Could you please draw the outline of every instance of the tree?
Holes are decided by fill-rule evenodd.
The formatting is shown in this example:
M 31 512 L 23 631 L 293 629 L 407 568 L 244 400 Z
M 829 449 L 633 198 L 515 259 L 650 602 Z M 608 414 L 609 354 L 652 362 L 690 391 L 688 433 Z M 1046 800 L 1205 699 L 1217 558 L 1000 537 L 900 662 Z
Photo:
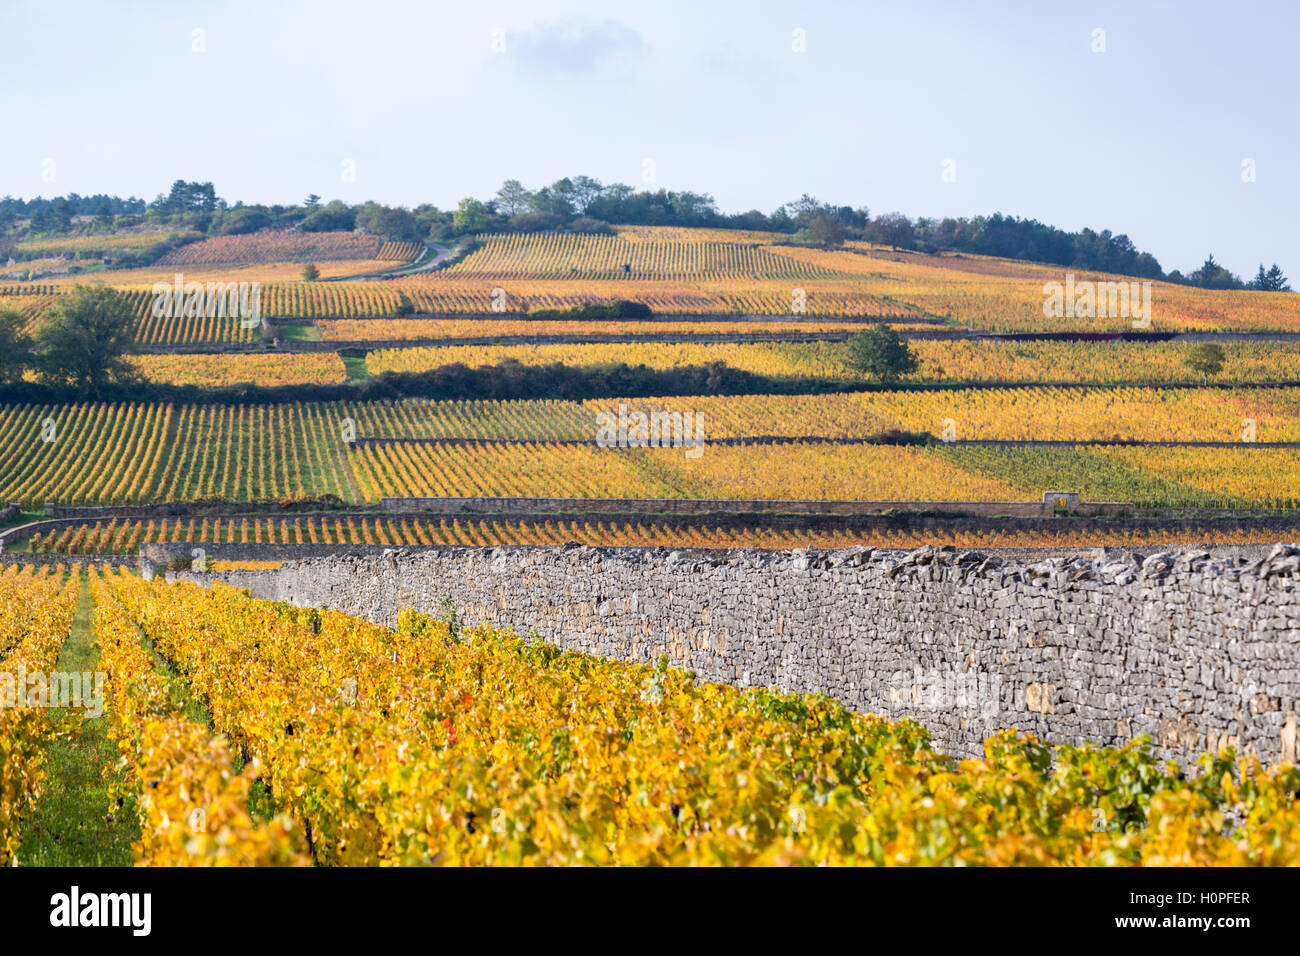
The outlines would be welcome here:
M 453 215 L 453 227 L 459 233 L 474 233 L 483 231 L 487 222 L 487 211 L 485 205 L 478 200 L 471 198 L 465 198 L 460 201 L 458 208 Z
M 911 246 L 914 236 L 914 227 L 911 221 L 902 213 L 892 212 L 878 217 L 866 226 L 866 235 L 871 241 L 897 249 Z
M 215 211 L 221 203 L 211 182 L 189 182 L 178 179 L 171 186 L 167 197 L 155 200 L 154 206 L 171 217 L 182 216 L 191 212 L 209 215 Z
M 191 206 L 204 213 L 210 214 L 215 211 L 218 205 L 218 200 L 213 183 L 209 182 L 191 184 L 190 199 Z
M 301 276 L 303 281 L 316 281 L 319 277 L 319 268 L 313 263 L 308 263 L 302 268 Z
M 376 204 L 356 217 L 356 224 L 371 234 L 388 238 L 397 241 L 413 241 L 419 237 L 419 228 L 415 216 L 405 208 L 380 206 Z
M 52 220 L 51 225 L 54 231 L 62 233 L 67 232 L 71 227 L 73 212 L 72 204 L 65 198 L 58 198 L 51 205 Z
M 313 210 L 319 206 L 321 197 L 314 193 L 307 196 L 303 204 L 306 209 Z
M 340 200 L 333 200 L 309 213 L 302 221 L 302 229 L 309 232 L 330 231 L 350 231 L 356 227 L 356 215 L 353 209 Z
M 818 243 L 827 248 L 842 246 L 845 239 L 845 231 L 843 226 L 835 217 L 823 213 L 814 217 L 808 227 L 811 238 Z
M 602 195 L 603 187 L 599 180 L 583 175 L 572 178 L 572 194 L 574 205 L 580 215 L 585 215 L 588 209 Z
M 71 385 L 86 395 L 97 397 L 108 383 L 132 380 L 134 371 L 125 358 L 133 346 L 135 318 L 130 302 L 123 294 L 108 286 L 98 285 L 77 285 L 67 294 L 58 299 L 45 320 L 38 328 L 35 339 L 35 365 L 42 379 L 53 384 Z
M 565 221 L 574 217 L 573 192 L 572 182 L 566 178 L 557 181 L 551 185 L 542 187 L 532 194 L 530 201 L 530 210 L 536 213 L 555 216 Z
M 786 204 L 783 208 L 790 219 L 794 220 L 800 226 L 806 225 L 814 216 L 825 211 L 829 207 L 805 192 L 799 199 Z
M 257 206 L 235 207 L 221 214 L 212 225 L 212 231 L 218 235 L 252 233 L 271 225 L 271 217 L 264 207 Z
M 31 360 L 31 342 L 23 331 L 24 319 L 17 311 L 10 309 L 0 310 L 0 384 L 7 384 L 20 380 L 24 370 Z
M 1240 279 L 1221 265 L 1209 254 L 1201 267 L 1188 275 L 1188 280 L 1194 285 L 1209 289 L 1240 289 L 1244 287 Z
M 1264 291 L 1281 291 L 1288 292 L 1292 291 L 1286 277 L 1279 266 L 1275 263 L 1267 272 L 1261 262 L 1256 278 L 1248 284 L 1248 288 Z
M 860 374 L 873 376 L 885 383 L 892 383 L 902 376 L 917 371 L 919 361 L 906 342 L 902 341 L 897 331 L 882 323 L 871 330 L 858 334 L 849 340 L 847 360 L 849 367 Z
M 172 215 L 176 215 L 185 211 L 188 202 L 189 184 L 181 178 L 172 183 L 166 200 L 162 204 L 166 212 Z
M 673 191 L 668 194 L 669 201 L 678 221 L 687 224 L 703 224 L 712 221 L 718 214 L 714 197 L 706 193 L 696 193 L 688 191 Z
M 1193 371 L 1203 376 L 1203 384 L 1208 384 L 1208 376 L 1217 374 L 1223 369 L 1226 359 L 1225 353 L 1219 345 L 1212 343 L 1203 343 L 1192 348 L 1184 359 L 1184 364 Z
M 496 206 L 500 213 L 507 216 L 512 216 L 524 212 L 530 207 L 531 199 L 531 193 L 516 179 L 506 180 L 498 191 L 495 198 Z

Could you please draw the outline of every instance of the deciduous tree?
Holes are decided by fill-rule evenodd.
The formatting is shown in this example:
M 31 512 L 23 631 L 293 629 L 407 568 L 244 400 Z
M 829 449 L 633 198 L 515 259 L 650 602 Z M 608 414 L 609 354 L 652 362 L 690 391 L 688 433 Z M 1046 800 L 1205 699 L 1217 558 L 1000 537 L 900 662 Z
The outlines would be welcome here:
M 918 360 L 906 342 L 902 340 L 895 330 L 882 323 L 871 330 L 854 336 L 848 343 L 848 365 L 861 374 L 873 376 L 883 382 L 890 383 L 917 370 Z
M 45 320 L 38 328 L 35 340 L 35 364 L 42 379 L 48 382 L 73 386 L 88 396 L 97 397 L 107 384 L 131 380 L 134 372 L 125 357 L 133 347 L 135 318 L 129 300 L 121 293 L 107 285 L 76 285 L 70 292 L 58 299 Z

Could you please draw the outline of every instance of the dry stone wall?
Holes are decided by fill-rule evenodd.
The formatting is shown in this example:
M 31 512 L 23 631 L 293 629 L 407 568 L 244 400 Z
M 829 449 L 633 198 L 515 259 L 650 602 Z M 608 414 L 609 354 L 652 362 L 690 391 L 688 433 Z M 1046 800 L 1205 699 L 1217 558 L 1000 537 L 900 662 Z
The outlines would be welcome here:
M 1280 544 L 1262 560 L 1210 559 L 1208 553 L 1138 555 L 1117 551 L 1100 552 L 1096 560 L 1056 559 L 1025 565 L 978 553 L 926 548 L 916 551 L 669 551 L 664 549 L 462 548 L 329 557 L 289 563 L 278 570 L 219 575 L 259 597 L 338 609 L 389 625 L 403 606 L 436 613 L 448 597 L 465 620 L 532 631 L 563 647 L 618 658 L 650 662 L 661 654 L 704 679 L 833 695 L 855 709 L 916 717 L 952 754 L 976 754 L 987 734 L 1012 726 L 1054 742 L 1124 743 L 1141 734 L 1152 737 L 1161 756 L 1184 761 L 1227 743 L 1269 761 L 1296 758 L 1296 702 L 1300 695 L 1300 549 Z

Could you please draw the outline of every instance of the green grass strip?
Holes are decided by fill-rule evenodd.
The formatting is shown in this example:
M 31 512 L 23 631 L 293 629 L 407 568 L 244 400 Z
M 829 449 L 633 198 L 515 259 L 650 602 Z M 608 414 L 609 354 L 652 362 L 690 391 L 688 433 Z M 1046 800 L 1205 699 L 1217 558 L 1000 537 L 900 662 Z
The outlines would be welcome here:
M 120 756 L 116 743 L 108 738 L 109 721 L 106 715 L 84 721 L 75 737 L 53 740 L 47 752 L 47 774 L 43 793 L 22 823 L 22 843 L 16 855 L 19 866 L 131 866 L 134 861 L 132 846 L 141 832 L 129 770 L 119 767 Z M 71 631 L 58 660 L 58 669 L 65 672 L 97 672 L 101 654 L 93 633 L 93 605 L 87 580 L 83 580 Z

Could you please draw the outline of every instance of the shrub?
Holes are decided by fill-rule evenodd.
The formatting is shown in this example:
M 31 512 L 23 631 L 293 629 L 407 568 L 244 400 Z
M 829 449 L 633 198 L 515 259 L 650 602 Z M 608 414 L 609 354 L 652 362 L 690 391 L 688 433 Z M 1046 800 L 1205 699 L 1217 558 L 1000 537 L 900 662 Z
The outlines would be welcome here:
M 546 319 L 646 319 L 653 315 L 652 309 L 644 303 L 625 300 L 616 300 L 609 303 L 586 303 L 579 306 L 564 308 L 545 308 L 529 310 L 528 314 L 529 318 Z

